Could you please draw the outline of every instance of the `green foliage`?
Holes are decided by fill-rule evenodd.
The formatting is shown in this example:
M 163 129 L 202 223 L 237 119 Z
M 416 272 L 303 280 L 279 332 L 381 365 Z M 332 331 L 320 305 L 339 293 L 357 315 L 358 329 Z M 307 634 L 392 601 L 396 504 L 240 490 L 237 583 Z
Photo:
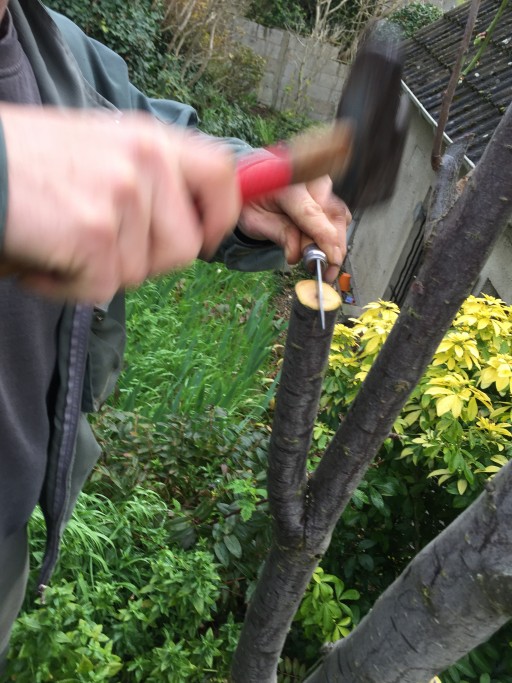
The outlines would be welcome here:
M 205 678 L 205 672 L 226 670 L 227 648 L 233 646 L 234 640 L 225 629 L 216 625 L 216 604 L 221 589 L 217 563 L 201 541 L 188 553 L 177 547 L 168 548 L 168 512 L 166 504 L 156 493 L 138 488 L 114 508 L 110 501 L 99 495 L 82 495 L 66 534 L 61 564 L 67 579 L 58 573 L 55 578 L 55 588 L 47 589 L 45 604 L 24 614 L 16 626 L 13 636 L 9 675 L 17 681 L 102 681 L 111 679 L 122 669 L 122 681 L 217 681 L 216 674 Z M 44 540 L 42 516 L 37 513 L 32 522 L 32 535 L 37 556 L 42 550 Z
M 266 477 L 268 429 L 245 421 L 238 425 L 217 411 L 205 415 L 197 414 L 192 423 L 180 417 L 167 416 L 158 425 L 140 416 L 107 409 L 99 417 L 96 429 L 102 440 L 103 449 L 108 454 L 98 465 L 87 488 L 91 492 L 107 496 L 117 505 L 123 505 L 125 491 L 138 486 L 155 491 L 168 507 L 165 528 L 167 541 L 186 549 L 194 548 L 199 540 L 205 543 L 220 564 L 223 583 L 221 602 L 235 613 L 239 611 L 245 594 L 252 590 L 259 566 L 268 550 L 270 530 L 266 496 Z
M 127 62 L 133 83 L 150 95 L 157 95 L 164 92 L 175 99 L 188 100 L 190 96 L 187 88 L 177 76 L 172 57 L 167 54 L 167 48 L 161 30 L 165 9 L 163 3 L 158 0 L 133 0 L 129 3 L 122 0 L 104 0 L 86 3 L 79 0 L 50 0 L 50 6 L 68 17 L 84 30 L 86 34 L 105 44 L 123 57 Z
M 441 17 L 443 13 L 441 8 L 430 3 L 414 2 L 404 6 L 392 13 L 390 19 L 401 27 L 406 37 L 411 37 L 421 28 L 435 21 Z
M 246 46 L 239 44 L 233 44 L 224 59 L 210 62 L 208 69 L 208 78 L 219 87 L 220 86 L 230 102 L 235 103 L 249 99 L 257 92 L 260 82 L 263 76 L 266 63 L 265 59 Z
M 505 627 L 498 632 L 489 642 L 482 645 L 464 657 L 442 674 L 442 683 L 499 683 L 512 683 L 512 645 L 510 641 L 511 627 Z
M 46 594 L 46 602 L 33 612 L 23 614 L 16 624 L 13 639 L 13 648 L 16 653 L 15 658 L 11 659 L 8 672 L 10 676 L 9 680 L 15 680 L 21 683 L 40 683 L 57 680 L 61 683 L 101 682 L 111 680 L 123 668 L 120 658 L 112 652 L 113 643 L 103 632 L 103 627 L 90 619 L 87 607 L 77 601 L 73 584 L 63 582 L 57 587 L 48 590 Z
M 265 26 L 279 28 L 286 30 L 293 30 L 301 33 L 305 31 L 307 23 L 307 14 L 303 5 L 301 2 L 289 2 L 285 0 L 253 0 L 250 5 L 246 13 L 246 17 Z
M 396 422 L 393 429 L 354 495 L 334 533 L 331 545 L 322 564 L 325 570 L 340 577 L 360 592 L 359 608 L 363 614 L 417 553 L 479 495 L 488 479 L 511 458 L 510 427 L 512 405 L 510 379 L 512 375 L 511 348 L 512 308 L 491 297 L 470 297 L 463 305 L 425 373 Z M 320 419 L 314 435 L 319 441 L 342 420 L 398 315 L 398 308 L 386 301 L 369 305 L 352 327 L 336 326 Z M 488 673 L 496 683 L 502 683 L 500 657 L 508 661 L 510 628 L 489 644 L 490 652 L 498 651 L 501 656 L 489 660 L 488 668 L 477 668 L 473 661 L 481 652 L 480 648 L 470 655 L 466 669 L 474 668 L 478 675 Z M 464 678 L 464 660 L 442 677 L 443 683 L 460 683 Z
M 299 659 L 292 659 L 289 657 L 285 657 L 279 662 L 278 669 L 278 677 L 277 679 L 278 683 L 291 683 L 304 681 L 307 673 L 307 669 L 305 664 L 301 663 Z
M 512 405 L 512 343 L 510 333 L 512 325 L 512 309 L 496 299 L 470 297 L 464 304 L 438 349 L 429 368 L 413 392 L 394 428 L 393 450 L 396 456 L 426 470 L 426 477 L 436 479 L 439 485 L 447 484 L 446 489 L 455 499 L 455 507 L 466 507 L 482 489 L 485 480 L 507 462 L 512 455 L 510 424 Z M 327 414 L 332 417 L 343 408 L 343 404 L 355 391 L 366 375 L 398 313 L 394 304 L 371 304 L 352 328 L 338 329 L 335 335 L 331 365 L 334 369 L 330 376 L 324 404 Z M 352 338 L 353 347 L 345 347 L 348 337 Z
M 336 576 L 325 573 L 321 567 L 317 567 L 294 620 L 302 627 L 307 644 L 313 641 L 312 656 L 316 654 L 319 645 L 325 642 L 333 642 L 348 635 L 354 622 L 359 621 L 359 614 L 356 607 L 355 611 L 345 603 L 347 601 L 358 600 L 360 596 L 357 590 L 345 588 L 344 582 Z
M 273 310 L 269 307 L 269 299 L 275 284 L 272 275 L 229 272 L 224 266 L 198 262 L 185 272 L 176 272 L 160 280 L 149 282 L 130 295 L 128 301 L 128 345 L 124 372 L 120 382 L 116 406 L 125 411 L 136 409 L 158 421 L 166 413 L 202 414 L 214 407 L 232 413 L 255 411 L 257 415 L 272 396 L 273 386 L 262 395 L 265 379 L 263 372 L 276 332 Z
M 121 669 L 116 680 L 125 683 L 149 681 L 164 683 L 224 681 L 245 609 L 245 596 L 251 591 L 269 544 L 270 523 L 265 499 L 267 428 L 246 424 L 235 425 L 223 414 L 196 415 L 193 423 L 177 416 L 168 416 L 158 425 L 141 416 L 104 408 L 96 422 L 105 454 L 81 498 L 65 533 L 61 558 L 44 606 L 34 607 L 30 597 L 13 636 L 10 675 L 26 675 L 20 681 L 73 680 L 108 680 L 106 672 Z M 31 521 L 33 565 L 40 566 L 44 545 L 44 526 L 40 512 Z M 80 670 L 91 662 L 98 678 L 79 678 Z M 64 656 L 63 647 L 72 646 L 77 655 Z M 94 640 L 85 636 L 99 627 L 103 627 Z M 44 678 L 50 670 L 55 679 Z

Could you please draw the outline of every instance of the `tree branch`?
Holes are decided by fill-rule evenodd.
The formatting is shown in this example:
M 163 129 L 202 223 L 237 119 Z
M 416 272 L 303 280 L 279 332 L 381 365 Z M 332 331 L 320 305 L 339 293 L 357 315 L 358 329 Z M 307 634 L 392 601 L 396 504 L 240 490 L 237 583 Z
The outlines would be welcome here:
M 306 462 L 317 412 L 325 368 L 327 364 L 333 328 L 341 302 L 339 295 L 328 285 L 324 285 L 325 331 L 320 326 L 315 280 L 308 280 L 297 283 L 291 314 L 269 450 L 268 486 L 269 506 L 274 522 L 274 542 L 248 609 L 232 668 L 232 680 L 236 683 L 265 683 L 274 681 L 279 658 L 290 624 L 318 561 L 314 554 L 307 551 L 304 542 L 304 524 L 307 502 L 307 483 Z
M 319 503 L 309 507 L 307 538 L 318 538 L 335 524 L 410 394 L 424 372 L 457 311 L 470 291 L 498 238 L 512 216 L 512 105 L 510 105 L 461 195 L 448 213 L 437 222 L 421 269 L 407 296 L 398 319 L 359 392 L 310 481 L 309 496 Z
M 501 4 L 497 11 L 495 16 L 485 32 L 485 37 L 474 57 L 462 72 L 462 76 L 466 76 L 478 63 L 489 43 L 503 13 L 509 4 L 509 0 L 502 0 Z
M 318 669 L 307 679 L 308 683 L 423 683 L 486 640 L 512 616 L 512 574 L 510 570 L 510 559 L 512 548 L 512 461 L 490 481 L 486 491 L 444 531 L 418 554 L 401 575 L 379 598 L 370 613 L 348 637 L 338 642 Z
M 431 164 L 433 169 L 437 171 L 440 165 L 441 159 L 441 149 L 445 130 L 451 105 L 459 79 L 464 57 L 468 49 L 481 0 L 472 0 L 464 34 L 451 75 L 448 85 L 443 97 L 438 123 L 435 134 L 431 157 Z

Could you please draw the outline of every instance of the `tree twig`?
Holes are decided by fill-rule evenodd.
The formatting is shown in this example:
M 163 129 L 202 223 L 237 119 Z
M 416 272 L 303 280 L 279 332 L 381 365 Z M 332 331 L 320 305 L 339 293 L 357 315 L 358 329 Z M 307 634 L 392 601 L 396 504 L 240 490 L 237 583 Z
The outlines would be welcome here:
M 449 115 L 450 109 L 459 79 L 464 57 L 469 47 L 471 36 L 473 31 L 481 0 L 472 0 L 470 8 L 463 38 L 461 42 L 449 82 L 443 97 L 431 155 L 431 162 L 432 168 L 436 171 L 438 170 L 441 162 L 441 153 L 443 138 Z

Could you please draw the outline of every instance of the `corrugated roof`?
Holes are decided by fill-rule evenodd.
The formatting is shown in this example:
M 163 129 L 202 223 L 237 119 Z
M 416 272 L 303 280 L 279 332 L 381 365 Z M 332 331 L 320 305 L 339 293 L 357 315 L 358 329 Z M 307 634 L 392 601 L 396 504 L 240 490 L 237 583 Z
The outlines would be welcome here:
M 480 62 L 458 85 L 450 111 L 446 132 L 451 139 L 455 140 L 467 133 L 473 133 L 475 137 L 468 151 L 468 157 L 475 163 L 479 160 L 498 122 L 512 99 L 512 2 L 504 11 Z M 404 43 L 406 56 L 404 81 L 428 112 L 437 122 L 443 93 L 447 86 L 465 28 L 470 4 L 466 3 L 443 15 L 441 19 L 420 30 Z M 473 44 L 474 37 L 487 29 L 501 4 L 501 0 L 483 0 L 480 7 L 466 63 L 477 53 L 478 47 Z

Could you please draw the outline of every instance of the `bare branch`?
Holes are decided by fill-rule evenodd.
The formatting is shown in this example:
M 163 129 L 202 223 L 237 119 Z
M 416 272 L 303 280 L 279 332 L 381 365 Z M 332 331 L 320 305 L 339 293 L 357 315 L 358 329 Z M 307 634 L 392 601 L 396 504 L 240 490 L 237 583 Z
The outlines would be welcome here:
M 474 57 L 462 72 L 462 76 L 466 76 L 478 63 L 489 43 L 503 13 L 509 3 L 509 0 L 502 0 L 501 4 L 497 11 L 495 16 L 485 32 L 486 35 Z
M 469 44 L 476 20 L 480 3 L 481 0 L 472 0 L 464 33 L 448 85 L 443 97 L 438 123 L 435 134 L 431 156 L 431 164 L 433 169 L 438 171 L 441 161 L 441 151 L 444 133 L 448 119 L 451 105 L 459 79 L 464 57 L 469 47 Z

